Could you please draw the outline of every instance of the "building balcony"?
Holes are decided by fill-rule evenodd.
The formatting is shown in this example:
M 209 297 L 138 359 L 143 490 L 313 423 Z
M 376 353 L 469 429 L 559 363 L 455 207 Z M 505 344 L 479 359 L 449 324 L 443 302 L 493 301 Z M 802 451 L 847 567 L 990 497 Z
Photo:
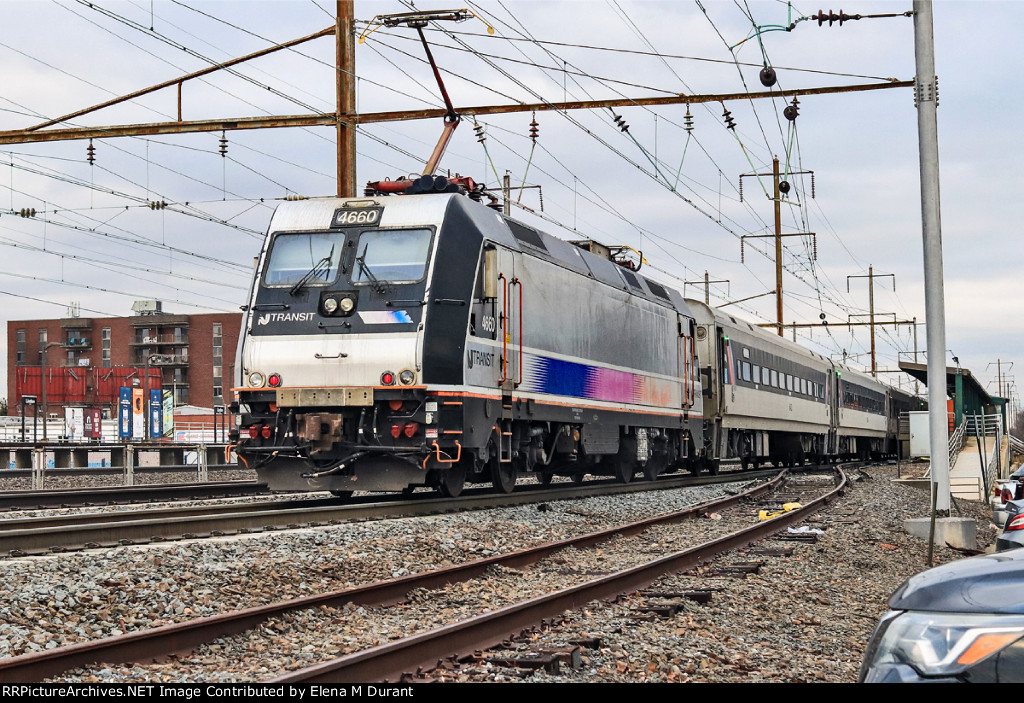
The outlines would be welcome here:
M 163 354 L 149 356 L 149 365 L 153 367 L 162 367 L 185 366 L 189 365 L 188 356 Z M 146 365 L 146 360 L 142 360 L 136 363 L 142 365 Z
M 156 336 L 152 337 L 145 337 L 140 340 L 137 339 L 130 342 L 129 345 L 134 347 L 155 346 L 187 346 L 189 342 L 187 338 L 162 337 Z

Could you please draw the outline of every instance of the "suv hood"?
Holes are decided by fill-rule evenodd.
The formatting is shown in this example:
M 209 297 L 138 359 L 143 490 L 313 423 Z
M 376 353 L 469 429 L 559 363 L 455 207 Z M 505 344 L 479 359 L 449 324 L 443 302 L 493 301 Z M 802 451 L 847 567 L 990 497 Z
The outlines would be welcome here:
M 940 612 L 1024 614 L 1024 548 L 964 559 L 927 570 L 908 579 L 889 599 L 888 606 L 895 610 L 936 611 Z

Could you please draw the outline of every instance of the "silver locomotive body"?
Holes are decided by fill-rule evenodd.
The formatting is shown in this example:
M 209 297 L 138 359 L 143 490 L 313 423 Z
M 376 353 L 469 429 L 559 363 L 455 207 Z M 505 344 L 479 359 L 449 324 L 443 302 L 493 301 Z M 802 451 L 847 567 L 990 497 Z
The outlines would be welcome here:
M 490 481 L 501 490 L 511 490 L 517 476 L 531 472 L 544 482 L 554 475 L 610 474 L 627 481 L 640 470 L 648 476 L 695 461 L 703 442 L 703 398 L 696 362 L 692 316 L 680 295 L 602 257 L 526 226 L 458 193 L 315 200 L 282 204 L 275 213 L 258 264 L 236 365 L 239 424 L 238 457 L 274 490 L 315 489 L 344 494 L 354 490 L 398 490 L 427 485 L 456 496 L 466 481 Z

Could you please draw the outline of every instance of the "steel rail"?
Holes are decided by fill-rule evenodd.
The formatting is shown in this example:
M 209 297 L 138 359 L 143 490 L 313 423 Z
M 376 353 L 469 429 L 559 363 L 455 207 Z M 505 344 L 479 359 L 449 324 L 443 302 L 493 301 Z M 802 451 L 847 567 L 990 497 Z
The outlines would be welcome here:
M 140 662 L 165 656 L 171 652 L 186 651 L 220 637 L 230 636 L 254 628 L 266 620 L 286 612 L 319 607 L 338 607 L 348 603 L 363 605 L 382 605 L 402 602 L 410 591 L 421 588 L 431 589 L 481 576 L 492 566 L 501 565 L 515 568 L 531 564 L 567 547 L 585 547 L 604 542 L 616 536 L 637 534 L 652 526 L 680 521 L 732 506 L 774 490 L 783 482 L 787 474 L 783 471 L 770 481 L 737 494 L 691 507 L 672 513 L 602 530 L 561 541 L 543 544 L 506 554 L 475 560 L 451 567 L 397 578 L 348 589 L 288 600 L 89 642 L 85 642 L 0 660 L 0 683 L 31 682 L 57 676 L 71 668 L 87 666 L 94 663 Z
M 255 481 L 236 481 L 160 484 L 98 488 L 73 488 L 37 491 L 31 490 L 21 490 L 0 492 L 0 509 L 33 509 L 90 505 L 152 502 L 162 500 L 204 499 L 219 497 L 268 493 L 266 486 Z
M 126 544 L 144 544 L 156 541 L 302 527 L 313 527 L 355 520 L 421 516 L 461 510 L 482 509 L 526 504 L 546 500 L 555 500 L 746 480 L 757 477 L 755 473 L 747 472 L 733 476 L 724 474 L 696 479 L 683 477 L 625 484 L 605 482 L 569 487 L 522 486 L 514 494 L 496 494 L 484 491 L 455 498 L 437 498 L 426 495 L 417 499 L 396 501 L 372 494 L 341 505 L 337 500 L 276 502 L 267 508 L 255 503 L 227 506 L 97 513 L 46 518 L 0 520 L 0 555 L 27 556 L 92 547 L 113 547 Z
M 666 574 L 691 569 L 722 553 L 745 546 L 801 521 L 839 496 L 848 484 L 842 470 L 836 469 L 838 476 L 836 489 L 800 508 L 718 539 L 583 584 L 529 600 L 447 626 L 375 647 L 274 678 L 266 683 L 312 683 L 397 682 L 405 675 L 436 666 L 438 662 L 464 653 L 488 649 L 566 610 L 577 609 L 595 600 L 605 600 L 643 588 Z

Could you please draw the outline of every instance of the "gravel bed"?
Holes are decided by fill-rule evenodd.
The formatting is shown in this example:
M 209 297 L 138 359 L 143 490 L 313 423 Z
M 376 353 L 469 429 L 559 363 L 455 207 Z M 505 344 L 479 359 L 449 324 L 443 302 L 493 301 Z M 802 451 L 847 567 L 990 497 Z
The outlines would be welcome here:
M 361 585 L 590 532 L 610 524 L 630 522 L 643 515 L 666 513 L 723 494 L 722 485 L 608 497 L 552 502 L 545 511 L 526 506 L 440 516 L 373 521 L 287 532 L 267 533 L 0 561 L 0 658 L 128 632 L 275 601 Z
M 722 493 L 722 486 L 551 503 L 453 515 L 383 521 L 231 539 L 121 549 L 0 562 L 0 656 L 8 656 L 288 598 L 347 587 L 443 566 L 677 509 Z M 793 557 L 726 557 L 764 562 L 760 573 L 743 579 L 708 578 L 707 572 L 668 577 L 655 589 L 720 588 L 708 606 L 687 602 L 673 618 L 637 614 L 648 599 L 635 593 L 614 604 L 600 603 L 564 615 L 561 626 L 528 646 L 562 646 L 575 639 L 600 637 L 601 649 L 583 651 L 583 668 L 552 675 L 477 663 L 451 675 L 448 680 L 549 682 L 784 681 L 854 682 L 862 650 L 889 594 L 908 576 L 924 568 L 927 545 L 902 532 L 902 518 L 926 514 L 926 494 L 891 482 L 895 466 L 869 467 L 855 489 L 811 524 L 825 532 L 817 544 L 795 544 Z M 293 613 L 245 635 L 216 642 L 167 664 L 68 673 L 62 681 L 254 681 L 469 616 L 613 570 L 628 560 L 651 559 L 736 527 L 725 513 L 722 519 L 688 521 L 587 550 L 564 552 L 522 572 L 497 568 L 487 577 L 432 593 L 412 593 L 403 609 L 346 607 Z M 960 502 L 960 507 L 978 519 L 979 547 L 994 543 L 988 505 Z M 952 549 L 937 547 L 936 564 L 964 556 Z M 748 505 L 745 520 L 756 519 L 756 508 Z

